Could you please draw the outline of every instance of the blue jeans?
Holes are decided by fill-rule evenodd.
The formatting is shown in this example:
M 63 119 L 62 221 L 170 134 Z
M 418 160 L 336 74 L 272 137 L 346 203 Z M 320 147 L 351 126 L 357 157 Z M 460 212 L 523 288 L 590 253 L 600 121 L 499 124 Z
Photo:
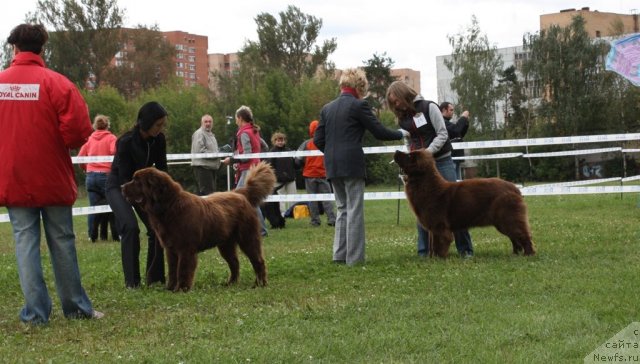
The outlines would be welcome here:
M 268 233 L 265 220 L 261 210 L 259 206 L 256 207 L 256 212 L 258 216 L 261 226 L 261 236 L 266 236 L 269 234 Z M 236 188 L 242 187 L 244 186 L 246 181 L 246 177 L 249 171 L 250 170 L 245 170 L 241 172 L 237 183 Z
M 26 303 L 20 313 L 20 318 L 23 322 L 38 324 L 48 322 L 52 308 L 52 302 L 44 278 L 41 261 L 40 246 L 41 235 L 40 220 L 42 220 L 54 275 L 57 294 L 59 298 L 64 316 L 71 318 L 91 317 L 93 313 L 92 303 L 82 287 L 75 246 L 75 236 L 73 231 L 72 210 L 71 206 L 56 206 L 39 208 L 7 207 L 12 226 L 16 247 L 16 254 L 20 283 Z
M 96 206 L 101 199 L 104 200 L 103 204 L 106 204 L 106 183 L 108 174 L 104 173 L 92 172 L 88 172 L 85 179 L 85 183 L 88 194 L 90 206 Z M 89 236 L 90 236 L 94 218 L 94 214 L 88 214 L 88 232 Z
M 443 178 L 451 182 L 456 182 L 456 168 L 452 159 L 450 156 L 439 159 L 436 160 L 436 167 Z M 458 231 L 454 231 L 455 242 L 458 253 L 462 255 L 467 254 L 473 254 L 473 249 L 470 235 L 467 230 L 462 230 Z M 429 250 L 428 247 L 429 236 L 427 231 L 418 224 L 417 223 L 418 236 L 417 249 L 419 255 L 424 256 L 428 255 Z

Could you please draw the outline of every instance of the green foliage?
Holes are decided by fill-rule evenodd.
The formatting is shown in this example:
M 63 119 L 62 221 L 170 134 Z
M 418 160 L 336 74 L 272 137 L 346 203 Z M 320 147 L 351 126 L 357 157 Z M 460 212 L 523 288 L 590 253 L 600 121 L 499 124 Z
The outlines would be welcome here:
M 129 100 L 144 91 L 170 83 L 175 76 L 176 67 L 174 61 L 176 50 L 165 38 L 156 25 L 150 28 L 140 25 L 135 29 L 126 29 L 122 31 L 123 44 L 126 44 L 126 50 L 122 50 L 117 64 L 109 68 L 105 73 L 105 81 L 114 87 Z
M 471 140 L 495 138 L 498 127 L 495 118 L 495 103 L 500 97 L 500 89 L 493 83 L 502 68 L 503 62 L 495 46 L 490 45 L 487 36 L 482 34 L 477 20 L 474 14 L 470 27 L 463 33 L 459 33 L 454 36 L 448 36 L 449 42 L 453 49 L 451 60 L 445 60 L 445 65 L 454 75 L 451 85 L 452 90 L 458 94 L 458 104 L 461 109 L 470 111 L 475 117 L 469 128 L 467 139 Z
M 603 67 L 600 59 L 606 51 L 600 43 L 591 41 L 584 27 L 584 18 L 576 16 L 569 27 L 553 26 L 534 35 L 524 39 L 524 48 L 530 52 L 529 60 L 524 65 L 530 75 L 538 79 L 545 89 L 545 94 L 537 111 L 548 128 L 549 135 L 563 136 L 593 134 L 609 122 L 611 116 L 603 111 L 608 101 L 603 95 L 601 79 Z
M 374 54 L 372 58 L 365 62 L 364 70 L 369 84 L 369 91 L 370 95 L 367 99 L 378 116 L 385 103 L 386 95 L 386 91 L 390 84 L 396 80 L 391 74 L 391 70 L 394 65 L 394 61 L 384 53 L 382 55 Z
M 266 13 L 259 14 L 255 19 L 257 27 L 258 38 L 257 42 L 248 41 L 242 51 L 241 63 L 261 73 L 273 69 L 282 69 L 295 84 L 299 83 L 305 78 L 314 77 L 319 67 L 323 68 L 332 67 L 326 63 L 329 56 L 338 47 L 334 38 L 324 41 L 321 46 L 315 45 L 322 25 L 322 20 L 310 15 L 302 13 L 299 8 L 289 4 L 286 11 L 279 13 L 280 22 L 273 15 Z
M 0 308 L 0 358 L 7 363 L 112 363 L 176 363 L 180 362 L 261 363 L 575 363 L 632 322 L 637 321 L 637 263 L 640 258 L 637 194 L 554 196 L 526 197 L 537 257 L 512 257 L 509 240 L 492 228 L 471 229 L 476 254 L 472 260 L 457 259 L 452 243 L 449 259 L 421 259 L 415 255 L 415 219 L 405 201 L 380 201 L 365 201 L 367 261 L 365 266 L 347 267 L 330 263 L 334 230 L 326 226 L 311 228 L 308 219 L 288 220 L 285 230 L 271 230 L 263 245 L 269 274 L 269 286 L 252 290 L 253 274 L 249 262 L 241 255 L 239 284 L 234 287 L 222 286 L 228 274 L 226 265 L 215 249 L 200 253 L 194 289 L 187 293 L 171 293 L 158 286 L 125 290 L 120 259 L 120 243 L 90 243 L 86 235 L 86 216 L 74 217 L 79 262 L 83 285 L 96 308 L 107 315 L 101 320 L 64 320 L 55 291 L 48 250 L 42 245 L 44 276 L 54 300 L 52 321 L 46 326 L 23 326 L 17 316 L 23 302 L 15 259 L 15 249 L 10 224 L 0 222 L 0 284 L 3 288 L 3 303 Z M 141 263 L 144 268 L 147 245 L 142 231 Z M 605 219 L 598 211 L 606 211 Z
M 55 31 L 50 33 L 50 37 L 46 50 L 45 58 L 49 67 L 65 75 L 78 85 L 83 85 L 92 77 L 95 85 L 100 85 L 103 74 L 121 45 L 120 30 L 124 13 L 117 5 L 117 0 L 52 0 L 37 0 L 37 11 L 32 16 L 43 24 L 52 27 Z
M 92 120 L 98 114 L 107 115 L 110 119 L 111 130 L 115 135 L 120 135 L 131 128 L 134 125 L 137 112 L 137 108 L 132 103 L 128 103 L 125 99 L 114 87 L 104 86 L 92 91 L 82 91 L 83 95 L 89 107 L 90 116 Z
M 366 182 L 370 184 L 396 185 L 399 181 L 398 176 L 399 170 L 397 164 L 391 163 L 393 156 L 389 154 L 365 154 L 366 174 Z M 366 147 L 370 147 L 384 145 L 402 145 L 402 141 L 390 141 L 382 142 L 374 138 L 371 133 L 365 132 L 363 144 Z M 384 110 L 380 112 L 379 120 L 382 124 L 391 129 L 397 129 L 396 118 L 394 114 L 388 110 Z
M 531 118 L 531 110 L 527 105 L 529 101 L 518 78 L 516 67 L 512 65 L 500 72 L 500 77 L 498 80 L 504 100 L 504 110 L 505 110 L 503 130 L 504 130 L 504 137 L 511 139 L 529 138 Z

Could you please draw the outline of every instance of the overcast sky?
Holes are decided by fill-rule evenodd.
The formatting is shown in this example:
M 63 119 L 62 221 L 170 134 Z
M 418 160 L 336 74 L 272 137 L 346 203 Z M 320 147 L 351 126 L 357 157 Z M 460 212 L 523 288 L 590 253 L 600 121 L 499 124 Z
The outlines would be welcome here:
M 257 40 L 255 18 L 258 13 L 266 12 L 276 16 L 290 5 L 295 5 L 304 13 L 322 19 L 323 23 L 319 40 L 336 38 L 338 47 L 330 58 L 338 68 L 361 66 L 376 53 L 381 55 L 385 52 L 395 63 L 395 68 L 410 68 L 421 72 L 421 86 L 423 95 L 430 99 L 436 99 L 436 56 L 450 54 L 451 50 L 447 37 L 464 31 L 471 23 L 471 18 L 474 14 L 478 20 L 481 31 L 488 36 L 489 42 L 500 48 L 521 45 L 523 35 L 528 32 L 535 33 L 539 28 L 539 18 L 540 14 L 555 13 L 563 9 L 589 7 L 591 11 L 611 12 L 627 14 L 640 11 L 640 2 L 636 0 L 494 0 L 490 1 L 454 0 L 443 2 L 420 0 L 401 0 L 384 2 L 331 0 L 244 0 L 228 1 L 192 0 L 171 1 L 159 0 L 119 0 L 118 4 L 125 12 L 124 25 L 132 27 L 138 24 L 151 25 L 157 24 L 162 31 L 178 30 L 209 37 L 209 53 L 232 53 L 240 49 L 246 40 Z M 0 37 L 5 40 L 12 27 L 24 21 L 26 13 L 35 10 L 36 0 L 12 1 L 10 8 L 5 5 L 0 13 Z

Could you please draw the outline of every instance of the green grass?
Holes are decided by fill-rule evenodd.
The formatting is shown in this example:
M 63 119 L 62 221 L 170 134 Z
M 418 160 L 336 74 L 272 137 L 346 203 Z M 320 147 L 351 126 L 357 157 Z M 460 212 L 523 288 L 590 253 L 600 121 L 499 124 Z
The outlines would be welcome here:
M 216 250 L 202 253 L 193 291 L 176 295 L 156 286 L 133 291 L 124 289 L 118 243 L 89 243 L 85 233 L 85 217 L 76 218 L 77 245 L 83 283 L 96 308 L 106 313 L 104 320 L 64 320 L 56 297 L 51 324 L 39 327 L 22 325 L 17 316 L 23 300 L 18 281 L 10 223 L 0 224 L 0 285 L 4 294 L 0 311 L 0 362 L 100 363 L 105 362 L 190 363 L 290 363 L 313 362 L 336 363 L 433 363 L 438 362 L 519 363 L 582 362 L 583 357 L 633 321 L 640 321 L 637 283 L 640 254 L 637 195 L 597 195 L 526 197 L 538 255 L 534 257 L 512 257 L 510 241 L 490 227 L 471 230 L 477 256 L 468 262 L 453 256 L 445 260 L 418 258 L 415 253 L 415 221 L 404 200 L 400 205 L 400 224 L 396 224 L 396 201 L 366 201 L 367 264 L 356 268 L 331 264 L 333 230 L 329 227 L 311 228 L 306 220 L 287 220 L 286 230 L 271 230 L 263 245 L 270 275 L 268 288 L 251 289 L 254 276 L 247 260 L 243 257 L 240 283 L 234 287 L 223 287 L 228 271 Z M 43 244 L 43 262 L 50 291 L 55 296 L 48 257 Z M 145 250 L 140 255 L 144 265 Z

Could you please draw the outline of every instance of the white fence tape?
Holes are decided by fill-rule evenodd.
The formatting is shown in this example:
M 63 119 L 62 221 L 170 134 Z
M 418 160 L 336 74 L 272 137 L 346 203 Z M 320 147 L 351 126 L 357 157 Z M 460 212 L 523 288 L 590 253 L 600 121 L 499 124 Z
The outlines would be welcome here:
M 568 144 L 618 142 L 640 140 L 640 133 L 602 135 L 519 139 L 452 143 L 454 149 L 474 149 Z M 574 194 L 631 193 L 640 192 L 640 186 L 613 186 L 571 187 L 577 185 L 598 183 L 619 180 L 623 182 L 639 180 L 640 176 L 606 179 L 599 182 L 595 180 L 570 182 L 556 184 L 540 185 L 521 188 L 522 194 L 526 196 Z M 453 160 L 476 159 L 492 159 L 522 157 L 542 157 L 568 155 L 578 155 L 620 151 L 624 153 L 638 153 L 640 149 L 623 149 L 618 147 L 598 149 L 545 153 L 505 153 L 501 154 L 454 157 Z M 321 156 L 323 152 L 316 151 L 301 151 L 256 153 L 234 156 L 234 159 L 267 158 Z M 277 202 L 282 201 L 293 202 L 335 200 L 333 194 L 298 194 L 296 195 L 273 195 L 268 197 L 267 202 Z M 188 160 L 192 158 L 222 158 L 234 155 L 230 153 L 181 153 L 181 154 L 167 154 L 167 160 L 173 161 Z M 404 192 L 366 192 L 364 200 L 405 199 Z M 364 154 L 376 154 L 393 153 L 397 150 L 407 151 L 406 145 L 395 146 L 363 147 Z M 111 211 L 108 205 L 73 208 L 73 215 L 84 215 Z M 72 157 L 72 163 L 111 162 L 114 156 L 85 156 L 83 157 Z M 0 223 L 9 221 L 8 214 L 0 214 Z
M 502 159 L 519 157 L 523 155 L 523 153 L 502 153 L 502 154 L 480 155 L 471 155 L 463 157 L 452 157 L 453 160 L 477 160 L 498 159 Z
M 593 149 L 583 150 L 563 151 L 553 152 L 539 153 L 535 153 L 523 154 L 522 157 L 527 158 L 549 157 L 566 156 L 575 155 L 579 155 L 598 154 L 612 152 L 618 152 L 623 149 L 619 147 L 615 147 L 613 148 L 609 148 Z
M 558 195 L 577 194 L 596 194 L 619 193 L 636 193 L 640 192 L 640 185 L 626 186 L 604 186 L 582 187 L 574 187 L 570 185 L 558 185 L 539 185 L 527 187 L 520 187 L 521 193 L 525 196 Z M 296 194 L 294 195 L 271 195 L 265 200 L 268 202 L 281 202 L 279 201 L 292 202 L 327 201 L 335 201 L 334 194 Z M 367 192 L 363 195 L 365 200 L 392 200 L 405 199 L 405 195 L 404 191 L 392 191 L 388 192 Z M 99 205 L 101 206 L 81 207 L 72 208 L 74 216 L 96 213 L 111 212 L 109 205 Z M 8 214 L 0 214 L 0 223 L 9 221 Z M 613 178 L 609 180 L 620 180 L 620 178 Z M 635 179 L 640 179 L 640 176 L 635 176 Z M 595 180 L 588 182 L 596 183 Z
M 453 149 L 472 149 L 495 148 L 551 145 L 566 144 L 594 143 L 613 142 L 620 142 L 636 140 L 640 140 L 640 133 L 629 133 L 625 134 L 617 134 L 563 137 L 543 138 L 515 139 L 469 142 L 452 142 Z M 319 150 L 313 151 L 299 151 L 255 153 L 234 156 L 235 159 L 268 158 L 319 156 L 324 155 Z M 188 160 L 194 158 L 224 158 L 228 156 L 233 156 L 233 153 L 180 153 L 180 154 L 167 154 L 167 160 L 173 161 L 178 160 Z M 374 154 L 393 153 L 397 150 L 406 151 L 406 146 L 402 145 L 367 147 L 363 148 L 364 154 Z M 72 163 L 109 162 L 113 161 L 113 156 L 86 156 L 82 157 L 72 157 Z M 507 152 L 503 158 L 498 154 L 491 156 L 478 156 L 458 157 L 454 159 L 485 159 L 510 158 L 518 156 Z M 629 153 L 640 152 L 640 149 L 623 149 L 622 152 Z M 520 155 L 527 157 L 534 157 L 537 153 Z
M 573 186 L 590 185 L 594 184 L 614 182 L 618 182 L 623 179 L 619 177 L 614 177 L 612 178 L 607 178 L 577 181 L 564 182 L 547 184 L 534 185 L 539 188 L 541 187 L 562 186 Z
M 489 148 L 512 147 L 535 146 L 549 145 L 568 144 L 594 143 L 611 142 L 620 142 L 636 140 L 640 140 L 640 133 L 629 133 L 625 134 L 615 134 L 601 135 L 560 137 L 544 138 L 514 139 L 488 141 L 464 142 L 452 143 L 455 149 L 476 149 Z

